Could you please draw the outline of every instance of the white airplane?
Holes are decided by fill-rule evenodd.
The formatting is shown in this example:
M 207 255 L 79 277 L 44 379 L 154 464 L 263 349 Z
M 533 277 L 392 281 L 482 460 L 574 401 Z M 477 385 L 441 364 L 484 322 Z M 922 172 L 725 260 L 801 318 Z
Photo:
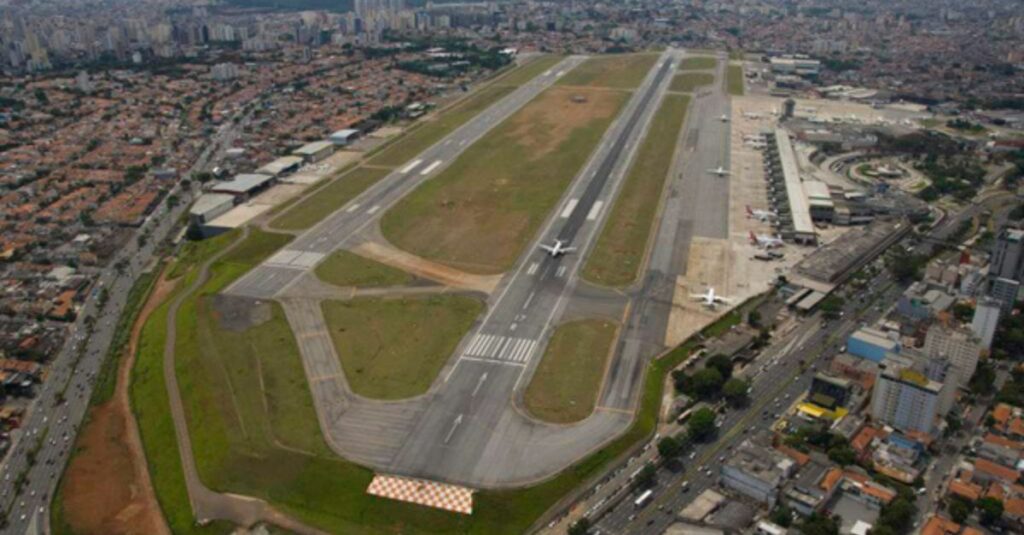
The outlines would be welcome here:
M 747 205 L 746 210 L 749 218 L 754 218 L 762 222 L 767 222 L 772 220 L 777 219 L 778 215 L 776 212 L 769 210 L 756 210 Z
M 709 287 L 706 293 L 700 294 L 690 294 L 691 299 L 698 301 L 702 301 L 703 305 L 713 309 L 716 304 L 722 303 L 725 304 L 731 304 L 731 299 L 716 295 L 713 287 Z
M 546 245 L 542 244 L 538 246 L 553 257 L 557 257 L 575 251 L 576 247 L 566 247 L 562 241 L 556 239 L 553 245 Z
M 717 176 L 721 177 L 731 175 L 730 171 L 727 170 L 720 166 L 715 169 L 709 169 L 708 172 Z
M 719 118 L 720 121 L 723 122 L 727 122 L 729 121 L 729 117 L 725 114 L 722 114 Z
M 762 248 L 770 249 L 784 246 L 783 240 L 779 237 L 767 235 L 755 235 L 752 231 L 749 233 L 751 245 L 752 244 Z

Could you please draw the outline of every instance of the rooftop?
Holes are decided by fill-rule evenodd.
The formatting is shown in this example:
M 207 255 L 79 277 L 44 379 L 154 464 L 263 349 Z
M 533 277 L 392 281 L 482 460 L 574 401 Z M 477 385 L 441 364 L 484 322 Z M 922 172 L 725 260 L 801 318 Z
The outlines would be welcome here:
M 815 234 L 815 230 L 811 219 L 809 207 L 802 185 L 796 158 L 789 135 L 784 129 L 778 128 L 775 132 L 776 140 L 790 207 L 792 220 L 795 231 L 802 234 Z

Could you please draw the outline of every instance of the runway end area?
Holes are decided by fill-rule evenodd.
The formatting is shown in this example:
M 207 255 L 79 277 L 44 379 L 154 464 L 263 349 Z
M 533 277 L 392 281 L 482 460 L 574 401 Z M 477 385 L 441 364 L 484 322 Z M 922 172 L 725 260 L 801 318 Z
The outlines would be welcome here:
M 469 488 L 426 480 L 377 474 L 372 480 L 366 492 L 371 495 L 467 515 L 472 514 L 473 498 L 473 490 Z

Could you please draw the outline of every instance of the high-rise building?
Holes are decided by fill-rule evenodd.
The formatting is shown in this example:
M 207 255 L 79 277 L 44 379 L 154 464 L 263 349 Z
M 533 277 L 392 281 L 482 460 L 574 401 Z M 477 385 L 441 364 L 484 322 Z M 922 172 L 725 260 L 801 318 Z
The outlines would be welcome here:
M 1001 302 L 1001 313 L 1006 314 L 1011 313 L 1016 303 L 1020 290 L 1020 282 L 1013 279 L 1002 277 L 993 279 L 989 295 L 993 298 Z
M 1021 282 L 1024 275 L 1024 230 L 1014 228 L 1004 227 L 1000 231 L 995 243 L 989 268 L 989 275 L 993 278 L 1006 278 Z
M 951 390 L 947 384 L 929 378 L 924 371 L 915 368 L 913 363 L 905 357 L 884 360 L 875 385 L 871 402 L 871 414 L 872 418 L 905 432 L 913 431 L 930 433 L 934 431 L 938 419 L 945 415 Z
M 950 376 L 957 388 L 965 388 L 975 371 L 982 349 L 980 341 L 971 330 L 956 327 L 940 322 L 930 327 L 925 337 L 924 353 L 931 358 L 941 358 L 947 360 L 952 368 Z
M 985 297 L 979 300 L 976 306 L 971 325 L 971 330 L 979 339 L 981 346 L 986 350 L 990 349 L 993 341 L 995 331 L 999 321 L 1002 303 L 997 299 Z

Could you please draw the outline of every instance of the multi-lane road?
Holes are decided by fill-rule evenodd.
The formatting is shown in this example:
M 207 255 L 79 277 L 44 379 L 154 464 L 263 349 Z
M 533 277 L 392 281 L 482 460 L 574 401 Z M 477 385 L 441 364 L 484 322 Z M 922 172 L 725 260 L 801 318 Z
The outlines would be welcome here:
M 160 243 L 176 228 L 176 223 L 191 201 L 192 191 L 176 187 L 168 193 L 178 196 L 180 202 L 171 209 L 162 202 L 146 220 L 140 232 L 149 235 L 147 240 L 129 239 L 101 272 L 94 288 L 105 290 L 107 299 L 101 308 L 97 299 L 87 299 L 70 328 L 69 338 L 50 366 L 45 382 L 41 385 L 0 471 L 0 505 L 5 513 L 7 523 L 0 534 L 48 533 L 49 506 L 59 479 L 70 456 L 76 435 L 86 412 L 94 384 L 110 345 L 120 316 L 137 275 L 147 267 Z M 216 133 L 212 142 L 199 157 L 190 171 L 202 171 L 210 160 L 232 137 L 233 127 L 229 124 Z M 123 275 L 112 266 L 124 262 Z M 88 317 L 94 318 L 91 331 L 85 326 Z

